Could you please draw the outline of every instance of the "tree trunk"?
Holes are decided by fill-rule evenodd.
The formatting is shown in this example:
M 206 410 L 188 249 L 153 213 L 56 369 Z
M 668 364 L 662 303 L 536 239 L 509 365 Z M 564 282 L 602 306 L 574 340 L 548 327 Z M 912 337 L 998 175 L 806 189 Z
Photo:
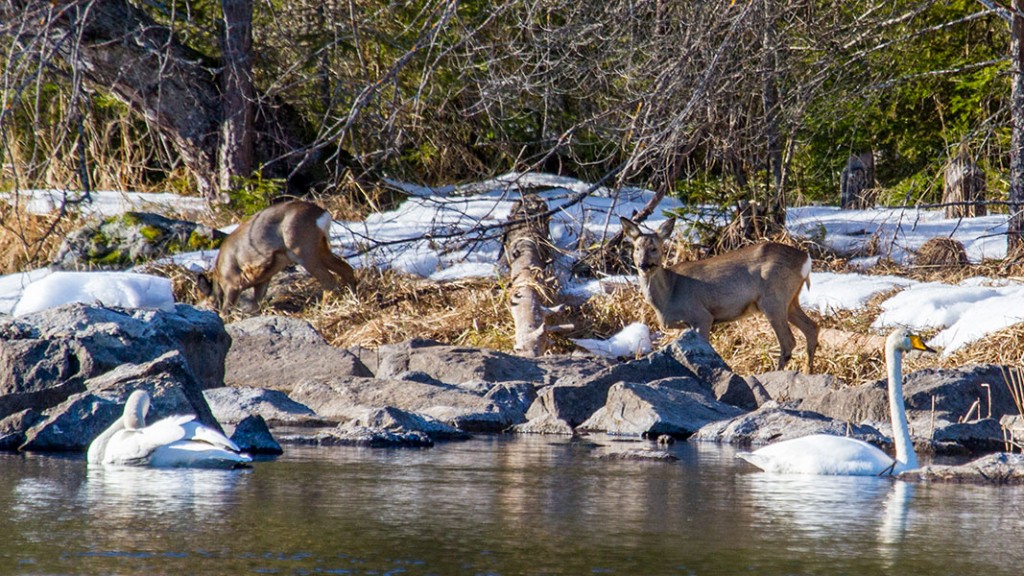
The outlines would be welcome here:
M 30 14 L 39 26 L 19 30 L 18 41 L 42 54 L 55 54 L 70 64 L 76 58 L 85 81 L 97 90 L 113 94 L 146 119 L 152 129 L 170 144 L 194 176 L 201 194 L 211 200 L 218 200 L 225 174 L 249 175 L 256 165 L 267 178 L 287 178 L 290 193 L 303 194 L 318 172 L 317 152 L 309 152 L 301 120 L 288 105 L 265 105 L 254 115 L 256 92 L 252 85 L 247 53 L 251 40 L 251 24 L 248 33 L 235 27 L 240 21 L 251 21 L 252 0 L 223 0 L 225 23 L 225 77 L 223 83 L 217 76 L 218 62 L 178 42 L 170 28 L 158 24 L 143 11 L 127 0 L 89 0 L 78 10 L 63 3 L 38 2 L 33 0 L 10 0 L 4 12 Z M 217 167 L 226 160 L 228 164 L 222 174 Z M 237 117 L 233 114 L 245 108 L 249 110 Z M 245 161 L 246 146 L 253 150 Z
M 857 155 L 851 155 L 841 175 L 841 209 L 861 209 L 873 206 L 875 202 L 874 186 L 874 161 L 872 152 L 867 152 Z
M 1024 0 L 1016 0 L 1013 5 L 1016 9 L 1011 16 L 1011 57 L 1012 63 L 1011 86 L 1011 108 L 1012 128 L 1010 157 L 1009 209 L 1010 215 L 1007 234 L 1007 257 L 1019 257 L 1024 251 L 1024 241 L 1021 236 L 1024 231 L 1024 158 L 1024 16 L 1020 16 L 1024 8 Z
M 777 78 L 778 58 L 774 19 L 771 12 L 772 0 L 764 0 L 764 19 L 763 45 L 764 57 L 763 102 L 767 143 L 767 172 L 769 180 L 768 184 L 766 224 L 771 233 L 785 229 L 786 208 L 784 194 L 783 165 L 783 151 L 780 124 L 778 83 Z
M 222 193 L 235 187 L 237 178 L 247 178 L 252 175 L 254 165 L 253 148 L 253 112 L 256 93 L 252 78 L 251 56 L 253 0 L 221 0 L 223 18 L 222 53 L 223 67 L 221 78 L 223 118 L 220 131 L 221 135 L 218 152 L 218 168 L 219 186 Z
M 552 299 L 552 288 L 546 280 L 547 276 L 546 269 L 550 259 L 549 250 L 550 243 L 547 217 L 538 217 L 548 209 L 545 201 L 530 193 L 514 204 L 509 217 L 510 220 L 526 219 L 526 222 L 509 227 L 504 240 L 504 253 L 509 262 L 511 281 L 511 312 L 515 327 L 515 352 L 526 357 L 538 357 L 547 350 L 549 328 L 545 324 L 546 317 L 558 309 L 546 306 Z
M 946 218 L 959 218 L 983 216 L 987 213 L 986 206 L 979 202 L 985 202 L 986 183 L 984 174 L 972 160 L 962 153 L 947 165 L 944 172 L 943 203 L 955 204 L 946 206 L 945 211 Z

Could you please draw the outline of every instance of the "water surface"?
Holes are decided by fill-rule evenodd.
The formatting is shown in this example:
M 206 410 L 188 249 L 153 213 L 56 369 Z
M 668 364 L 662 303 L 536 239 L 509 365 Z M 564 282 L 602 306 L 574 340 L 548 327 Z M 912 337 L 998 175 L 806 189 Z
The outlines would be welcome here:
M 681 459 L 672 463 L 600 460 L 597 454 L 646 446 L 605 440 L 495 436 L 423 450 L 287 447 L 287 455 L 243 471 L 88 469 L 82 457 L 0 454 L 0 507 L 5 519 L 0 543 L 0 573 L 45 574 L 331 574 L 378 575 L 793 574 L 1017 574 L 1024 563 L 1024 489 L 1017 487 L 909 484 L 885 479 L 765 475 L 734 456 L 733 448 L 711 444 L 676 443 L 670 451 Z

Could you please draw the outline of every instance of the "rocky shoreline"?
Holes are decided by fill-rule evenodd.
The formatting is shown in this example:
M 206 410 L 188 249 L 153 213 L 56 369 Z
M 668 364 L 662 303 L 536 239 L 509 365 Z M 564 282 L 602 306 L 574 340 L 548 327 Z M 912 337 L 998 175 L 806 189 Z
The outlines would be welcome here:
M 743 377 L 733 373 L 709 345 L 689 331 L 667 347 L 637 359 L 619 362 L 583 354 L 523 358 L 500 352 L 414 340 L 370 350 L 333 348 L 305 321 L 279 316 L 258 316 L 225 325 L 217 314 L 179 303 L 173 311 L 121 310 L 75 304 L 0 321 L 0 449 L 10 451 L 84 451 L 93 437 L 119 417 L 127 394 L 142 386 L 153 396 L 151 418 L 191 412 L 208 425 L 233 429 L 233 439 L 251 453 L 281 454 L 281 444 L 393 446 L 423 447 L 480 433 L 558 434 L 603 434 L 650 439 L 671 438 L 753 445 L 820 432 L 854 436 L 887 448 L 889 429 L 884 381 L 852 387 L 827 375 L 808 375 L 787 371 Z M 978 455 L 1001 451 L 1005 444 L 999 418 L 1018 415 L 998 365 L 974 365 L 951 370 L 923 370 L 906 375 L 905 398 L 913 437 L 919 452 Z M 994 464 L 975 465 L 973 475 L 923 469 L 913 478 L 1024 482 L 1020 459 L 1003 455 L 998 473 L 991 473 Z M 974 420 L 962 421 L 978 399 L 986 407 Z

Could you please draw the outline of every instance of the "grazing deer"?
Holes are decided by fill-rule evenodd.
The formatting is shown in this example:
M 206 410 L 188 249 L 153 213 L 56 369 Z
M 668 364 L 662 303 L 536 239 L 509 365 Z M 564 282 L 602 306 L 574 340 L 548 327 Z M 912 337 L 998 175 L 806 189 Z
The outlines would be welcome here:
M 334 274 L 340 277 L 342 285 L 355 287 L 355 276 L 352 268 L 347 262 L 333 254 L 329 246 L 328 233 L 333 218 L 325 209 L 308 202 L 295 200 L 274 205 L 259 212 L 232 232 L 222 243 L 216 260 L 211 270 L 199 276 L 198 285 L 200 292 L 211 299 L 217 309 L 224 313 L 235 305 L 242 291 L 254 287 L 254 306 L 258 306 L 266 294 L 271 278 L 286 267 L 294 263 L 300 264 L 327 289 L 337 290 L 340 286 Z
M 796 342 L 788 323 L 794 324 L 805 336 L 807 342 L 808 372 L 813 372 L 813 358 L 817 346 L 818 326 L 799 306 L 799 293 L 805 283 L 809 286 L 811 259 L 804 251 L 782 244 L 769 242 L 746 247 L 701 261 L 679 263 L 669 268 L 663 266 L 664 244 L 670 237 L 675 224 L 674 218 L 663 223 L 654 234 L 645 234 L 630 220 L 622 217 L 621 222 L 625 236 L 633 243 L 633 260 L 638 269 L 639 283 L 646 300 L 654 309 L 660 323 L 667 328 L 676 328 L 687 324 L 707 340 L 713 323 L 734 321 L 758 309 L 767 317 L 778 339 L 781 350 L 777 369 L 783 369 L 791 357 Z

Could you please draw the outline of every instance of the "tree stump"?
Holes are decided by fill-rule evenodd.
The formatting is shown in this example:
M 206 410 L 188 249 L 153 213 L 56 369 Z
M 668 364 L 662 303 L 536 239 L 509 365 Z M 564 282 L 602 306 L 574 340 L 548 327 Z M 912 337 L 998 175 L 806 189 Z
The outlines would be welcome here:
M 945 207 L 946 218 L 967 218 L 987 215 L 986 205 L 979 203 L 985 201 L 986 187 L 986 180 L 984 174 L 974 161 L 962 154 L 947 164 L 944 172 L 943 199 L 943 204 L 954 204 Z
M 508 228 L 504 241 L 504 253 L 510 267 L 511 287 L 510 309 L 515 326 L 515 353 L 527 357 L 536 357 L 542 355 L 548 347 L 548 332 L 562 331 L 572 327 L 550 327 L 545 324 L 546 317 L 560 310 L 560 307 L 548 307 L 553 300 L 554 291 L 545 269 L 550 262 L 550 241 L 546 201 L 530 193 L 514 203 L 509 217 L 510 221 L 525 220 Z
M 874 161 L 872 152 L 867 152 L 857 155 L 851 155 L 841 175 L 841 209 L 861 209 L 870 207 L 875 204 L 876 190 L 874 186 Z

